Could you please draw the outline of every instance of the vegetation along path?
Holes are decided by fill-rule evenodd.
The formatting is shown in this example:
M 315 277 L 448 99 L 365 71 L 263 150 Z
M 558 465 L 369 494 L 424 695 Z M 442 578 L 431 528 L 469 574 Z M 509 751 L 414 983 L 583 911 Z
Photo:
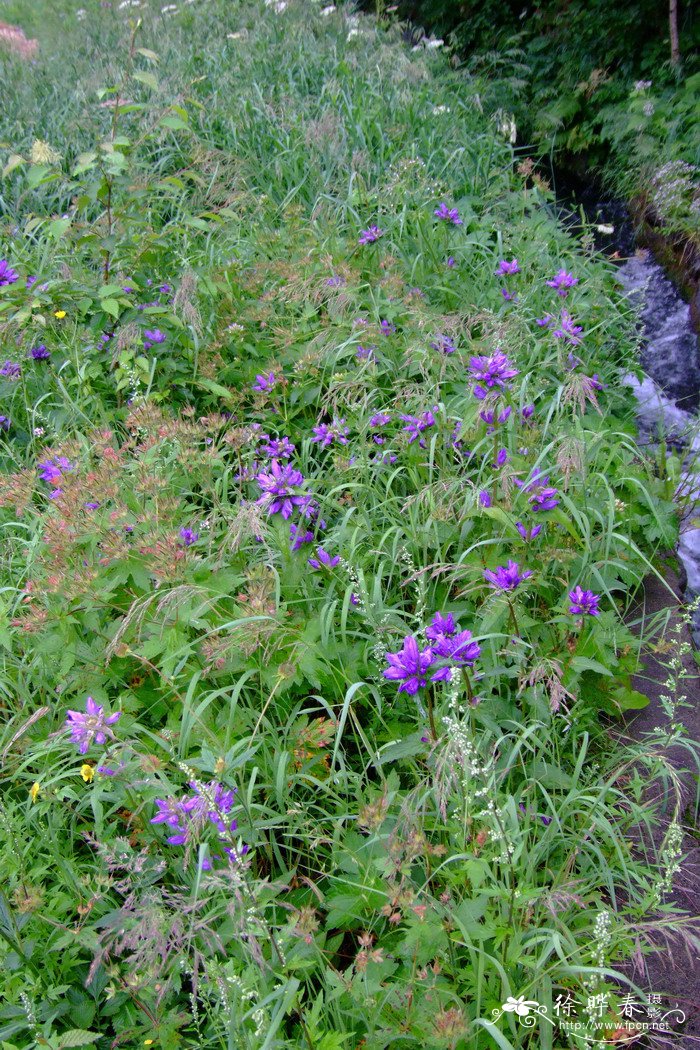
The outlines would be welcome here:
M 633 402 L 620 379 L 635 367 L 636 316 L 609 263 L 554 220 L 550 193 L 483 112 L 483 85 L 450 69 L 436 47 L 407 48 L 398 29 L 308 0 L 265 3 L 8 0 L 2 17 L 30 46 L 2 51 L 0 226 L 0 780 L 0 1045 L 3 1050 L 74 1046 L 339 1050 L 592 1047 L 643 1040 L 682 1045 L 689 1010 L 670 981 L 657 988 L 640 962 L 699 946 L 697 922 L 672 890 L 695 800 L 676 755 L 696 761 L 672 698 L 690 692 L 678 669 L 667 609 L 642 610 L 639 590 L 677 540 L 676 480 L 667 459 L 637 445 Z M 645 735 L 622 741 L 623 718 L 646 701 L 637 689 L 650 646 L 675 683 Z

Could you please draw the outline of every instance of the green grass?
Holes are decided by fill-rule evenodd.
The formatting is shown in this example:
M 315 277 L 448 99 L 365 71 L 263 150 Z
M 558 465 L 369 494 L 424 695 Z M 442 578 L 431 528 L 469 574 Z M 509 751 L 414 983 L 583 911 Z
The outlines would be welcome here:
M 6 1002 L 0 1009 L 3 1050 L 37 1046 L 282 1048 L 569 1046 L 567 1033 L 540 1018 L 532 1030 L 510 1013 L 489 1024 L 508 996 L 534 998 L 551 1012 L 558 996 L 608 995 L 605 1023 L 614 1029 L 628 980 L 619 970 L 657 928 L 693 940 L 693 922 L 665 903 L 674 832 L 654 847 L 657 814 L 643 790 L 653 780 L 680 795 L 664 749 L 683 737 L 673 720 L 642 744 L 611 746 L 611 725 L 644 699 L 629 686 L 643 648 L 664 626 L 632 619 L 633 591 L 675 540 L 674 483 L 635 446 L 632 408 L 617 379 L 634 364 L 635 324 L 608 264 L 556 225 L 547 193 L 528 187 L 475 99 L 439 56 L 407 52 L 396 32 L 303 2 L 276 8 L 202 0 L 162 16 L 159 4 L 137 10 L 53 4 L 2 9 L 42 43 L 35 66 L 11 60 L 3 113 L 2 252 L 19 277 L 0 289 L 5 374 L 0 377 L 0 530 L 1 835 L 6 874 L 0 905 Z M 438 610 L 472 632 L 479 658 L 409 695 L 382 674 L 408 635 L 427 648 L 426 630 Z M 260 474 L 270 472 L 269 438 L 291 440 L 295 504 L 288 520 L 261 501 Z M 84 712 L 88 695 L 120 719 L 82 755 L 66 731 L 67 710 Z M 469 363 L 501 347 L 518 373 L 479 401 Z M 533 573 L 514 592 L 494 593 L 483 574 L 513 559 Z M 584 330 L 583 342 L 571 345 L 535 320 L 567 309 Z M 153 822 L 157 799 L 189 804 L 176 815 L 187 841 L 166 843 L 175 827 Z M 599 595 L 600 615 L 572 616 L 568 592 L 578 585 Z M 565 299 L 545 283 L 565 267 L 579 280 Z M 442 200 L 459 209 L 462 226 L 439 223 L 433 213 Z M 516 257 L 521 273 L 498 280 L 498 261 Z M 385 231 L 374 245 L 357 244 L 371 223 Z M 328 448 L 313 438 L 322 423 L 337 429 Z M 537 512 L 533 498 L 555 488 L 552 507 Z M 254 391 L 256 376 L 272 374 L 272 390 Z M 321 546 L 336 563 L 312 568 Z M 424 427 L 412 442 L 407 415 Z M 516 525 L 543 529 L 525 541 Z M 432 348 L 447 336 L 455 352 Z

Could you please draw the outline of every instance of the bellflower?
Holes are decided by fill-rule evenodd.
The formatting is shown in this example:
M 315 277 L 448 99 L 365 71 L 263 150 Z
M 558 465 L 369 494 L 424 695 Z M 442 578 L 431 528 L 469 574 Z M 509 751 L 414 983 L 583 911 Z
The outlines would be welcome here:
M 409 434 L 409 445 L 418 439 L 420 448 L 425 448 L 425 439 L 421 436 L 424 431 L 430 427 L 435 426 L 437 422 L 433 412 L 438 410 L 436 405 L 433 411 L 429 410 L 424 411 L 420 416 L 415 416 L 404 414 L 400 415 L 400 419 L 407 424 L 402 430 Z
M 456 260 L 453 256 L 449 256 L 446 261 L 446 264 L 448 268 L 454 268 L 456 265 Z
M 475 396 L 482 400 L 490 389 L 506 389 L 507 381 L 517 376 L 520 372 L 515 369 L 507 356 L 498 348 L 490 356 L 476 356 L 471 358 L 470 367 L 471 378 L 479 383 L 474 389 Z M 485 389 L 481 384 L 485 385 Z
M 376 345 L 367 345 L 369 346 L 358 345 L 358 347 L 355 355 L 358 360 L 362 360 L 373 361 L 375 358 Z
M 510 261 L 504 259 L 500 261 L 495 272 L 495 276 L 511 276 L 520 273 L 520 269 L 518 264 L 518 260 L 514 258 Z
M 384 235 L 385 231 L 381 229 L 376 225 L 371 225 L 365 230 L 361 232 L 358 239 L 358 243 L 361 245 L 367 245 L 375 242 Z
M 517 562 L 509 560 L 507 566 L 500 566 L 493 570 L 484 570 L 484 578 L 494 589 L 502 591 L 515 591 L 522 582 L 533 575 L 532 571 L 528 570 L 521 572 Z
M 11 422 L 10 418 L 4 415 L 0 415 L 0 430 L 8 431 L 11 426 Z
M 276 378 L 275 373 L 271 372 L 266 375 L 257 374 L 252 389 L 259 392 L 268 392 L 273 389 L 276 383 Z
M 487 508 L 492 507 L 492 498 L 487 490 L 482 490 L 479 495 L 479 501 L 482 507 Z
M 292 552 L 298 551 L 303 545 L 314 542 L 315 537 L 313 531 L 309 529 L 303 529 L 292 523 L 290 526 L 290 539 Z
M 17 363 L 7 359 L 0 367 L 0 375 L 11 380 L 14 380 L 19 378 L 21 374 L 21 366 Z
M 541 531 L 543 527 L 541 524 L 534 525 L 529 531 L 521 522 L 516 522 L 516 528 L 523 539 L 528 542 L 535 538 Z
M 261 447 L 261 451 L 268 456 L 279 459 L 291 459 L 296 447 L 286 435 L 278 439 L 274 439 L 264 434 L 263 438 L 265 442 Z
M 48 484 L 55 486 L 59 484 L 63 474 L 64 473 L 73 469 L 73 466 L 67 458 L 62 456 L 58 456 L 38 464 L 39 474 L 40 478 Z
M 582 327 L 575 325 L 573 318 L 568 311 L 562 309 L 559 323 L 559 327 L 553 330 L 552 335 L 556 338 L 565 340 L 573 345 L 577 345 L 581 343 L 580 333 L 583 331 Z
M 0 287 L 5 287 L 13 284 L 19 279 L 19 273 L 11 267 L 8 261 L 3 259 L 4 260 L 0 260 Z
M 269 470 L 258 474 L 255 479 L 260 487 L 262 494 L 256 502 L 266 507 L 268 514 L 280 513 L 285 520 L 289 519 L 295 506 L 308 506 L 309 497 L 293 490 L 303 485 L 304 478 L 300 471 L 296 470 L 288 463 L 281 463 L 277 460 L 272 460 Z
M 451 355 L 457 350 L 452 340 L 447 336 L 440 333 L 436 335 L 434 341 L 430 343 L 430 347 L 435 350 L 446 355 Z
M 439 219 L 456 226 L 460 226 L 464 224 L 456 208 L 449 208 L 445 202 L 442 202 L 434 211 L 434 215 Z
M 553 321 L 555 319 L 547 312 L 543 317 L 535 319 L 535 322 L 539 327 L 544 328 L 548 327 Z
M 144 349 L 149 350 L 152 346 L 164 343 L 167 338 L 166 334 L 157 329 L 150 330 L 146 329 L 143 334 L 143 341 Z
M 434 658 L 438 657 L 450 662 L 431 675 L 431 681 L 442 681 L 450 679 L 452 667 L 464 667 L 473 665 L 480 655 L 480 646 L 473 640 L 471 631 L 464 630 L 456 633 L 452 636 L 440 635 L 430 647 Z
M 444 615 L 437 611 L 434 615 L 430 625 L 425 630 L 425 635 L 429 640 L 434 641 L 443 636 L 450 637 L 456 633 L 458 629 L 452 613 Z
M 342 445 L 347 445 L 350 428 L 345 425 L 346 421 L 345 418 L 340 419 L 334 418 L 331 424 L 320 424 L 314 427 L 312 441 L 319 444 L 324 448 L 328 448 L 335 442 Z
M 341 287 L 345 286 L 346 282 L 345 278 L 340 275 L 334 274 L 329 278 L 325 280 L 325 285 L 329 287 Z
M 566 297 L 570 289 L 579 283 L 579 279 L 574 277 L 573 274 L 569 273 L 566 270 L 562 269 L 557 272 L 553 279 L 547 281 L 546 284 L 556 290 L 558 295 L 562 297 Z
M 496 458 L 495 467 L 500 468 L 507 462 L 508 458 L 508 454 L 507 449 L 503 448 L 498 451 Z
M 324 568 L 331 569 L 336 567 L 340 562 L 340 556 L 332 556 L 322 547 L 317 547 L 316 557 L 308 558 L 308 564 L 313 568 L 317 570 Z
M 29 356 L 35 360 L 45 360 L 49 359 L 51 355 L 50 352 L 44 344 L 31 348 Z
M 488 426 L 492 430 L 496 423 L 501 424 L 505 423 L 510 416 L 512 412 L 511 406 L 505 406 L 507 407 L 498 413 L 493 409 L 484 409 L 480 411 L 479 416 Z
M 380 323 L 381 332 L 384 336 L 388 336 L 392 334 L 395 334 L 397 330 L 395 325 L 391 322 L 383 318 Z
M 601 597 L 588 590 L 584 590 L 579 585 L 569 593 L 569 599 L 571 603 L 569 611 L 572 615 L 584 615 L 597 616 L 600 612 L 598 605 Z
M 107 737 L 114 740 L 114 735 L 110 727 L 116 723 L 121 716 L 121 711 L 105 717 L 103 706 L 97 704 L 93 698 L 88 696 L 86 700 L 86 709 L 84 713 L 71 710 L 67 711 L 65 727 L 70 733 L 72 742 L 78 745 L 80 754 L 85 754 L 93 742 L 101 745 L 105 743 Z
M 434 659 L 430 647 L 420 651 L 416 640 L 413 636 L 407 636 L 404 640 L 403 647 L 396 653 L 387 653 L 386 658 L 390 666 L 383 673 L 384 677 L 390 680 L 401 682 L 398 692 L 405 692 L 410 695 L 416 695 L 419 689 L 426 686 L 426 679 L 425 675 Z
M 199 538 L 199 534 L 188 527 L 183 527 L 180 529 L 179 533 L 183 546 L 188 547 L 194 544 Z

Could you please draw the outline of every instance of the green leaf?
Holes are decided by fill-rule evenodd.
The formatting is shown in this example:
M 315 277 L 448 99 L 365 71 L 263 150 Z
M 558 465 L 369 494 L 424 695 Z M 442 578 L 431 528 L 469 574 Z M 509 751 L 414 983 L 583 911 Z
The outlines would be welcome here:
M 95 1033 L 81 1029 L 71 1029 L 64 1033 L 60 1036 L 56 1045 L 57 1050 L 64 1050 L 64 1048 L 69 1048 L 86 1046 L 94 1044 L 99 1037 L 99 1033 Z
M 139 71 L 133 74 L 133 79 L 144 84 L 153 90 L 157 90 L 158 86 L 158 82 L 155 76 L 151 73 Z
M 104 311 L 116 319 L 119 317 L 120 309 L 120 304 L 114 299 L 108 298 L 101 301 L 101 306 Z

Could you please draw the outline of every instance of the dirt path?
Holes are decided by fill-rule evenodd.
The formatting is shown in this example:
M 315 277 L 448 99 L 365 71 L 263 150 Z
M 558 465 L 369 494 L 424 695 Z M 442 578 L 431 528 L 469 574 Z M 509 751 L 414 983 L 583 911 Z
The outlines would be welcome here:
M 687 1016 L 683 1030 L 666 1044 L 696 1050 L 700 1045 L 700 951 L 691 949 L 680 943 L 674 943 L 665 952 L 646 958 L 646 976 L 635 973 L 635 979 L 650 992 L 661 994 L 664 1002 L 671 1006 L 677 1003 Z M 674 891 L 669 899 L 687 914 L 700 916 L 700 827 L 696 805 L 697 779 L 691 772 L 683 776 L 684 802 L 683 826 L 686 831 L 683 843 L 685 861 L 674 882 Z M 660 695 L 668 691 L 664 684 L 668 676 L 667 670 L 652 653 L 644 656 L 644 672 L 634 679 L 634 687 L 651 698 L 648 707 L 628 718 L 626 735 L 639 741 L 656 726 L 668 724 L 668 718 L 660 702 Z M 686 726 L 690 739 L 700 742 L 700 671 L 691 652 L 683 661 L 692 676 L 683 683 L 683 692 L 687 694 L 690 707 L 679 710 L 679 720 Z M 633 614 L 650 616 L 669 606 L 671 598 L 668 591 L 660 582 L 651 576 L 646 582 L 643 597 Z M 671 748 L 667 754 L 677 769 L 689 769 L 689 756 L 682 748 Z M 680 596 L 679 578 L 669 573 L 666 577 L 676 594 Z M 677 614 L 671 618 L 669 629 L 680 621 Z M 684 627 L 682 639 L 690 641 L 689 631 Z M 659 833 L 660 839 L 667 830 L 664 826 Z

